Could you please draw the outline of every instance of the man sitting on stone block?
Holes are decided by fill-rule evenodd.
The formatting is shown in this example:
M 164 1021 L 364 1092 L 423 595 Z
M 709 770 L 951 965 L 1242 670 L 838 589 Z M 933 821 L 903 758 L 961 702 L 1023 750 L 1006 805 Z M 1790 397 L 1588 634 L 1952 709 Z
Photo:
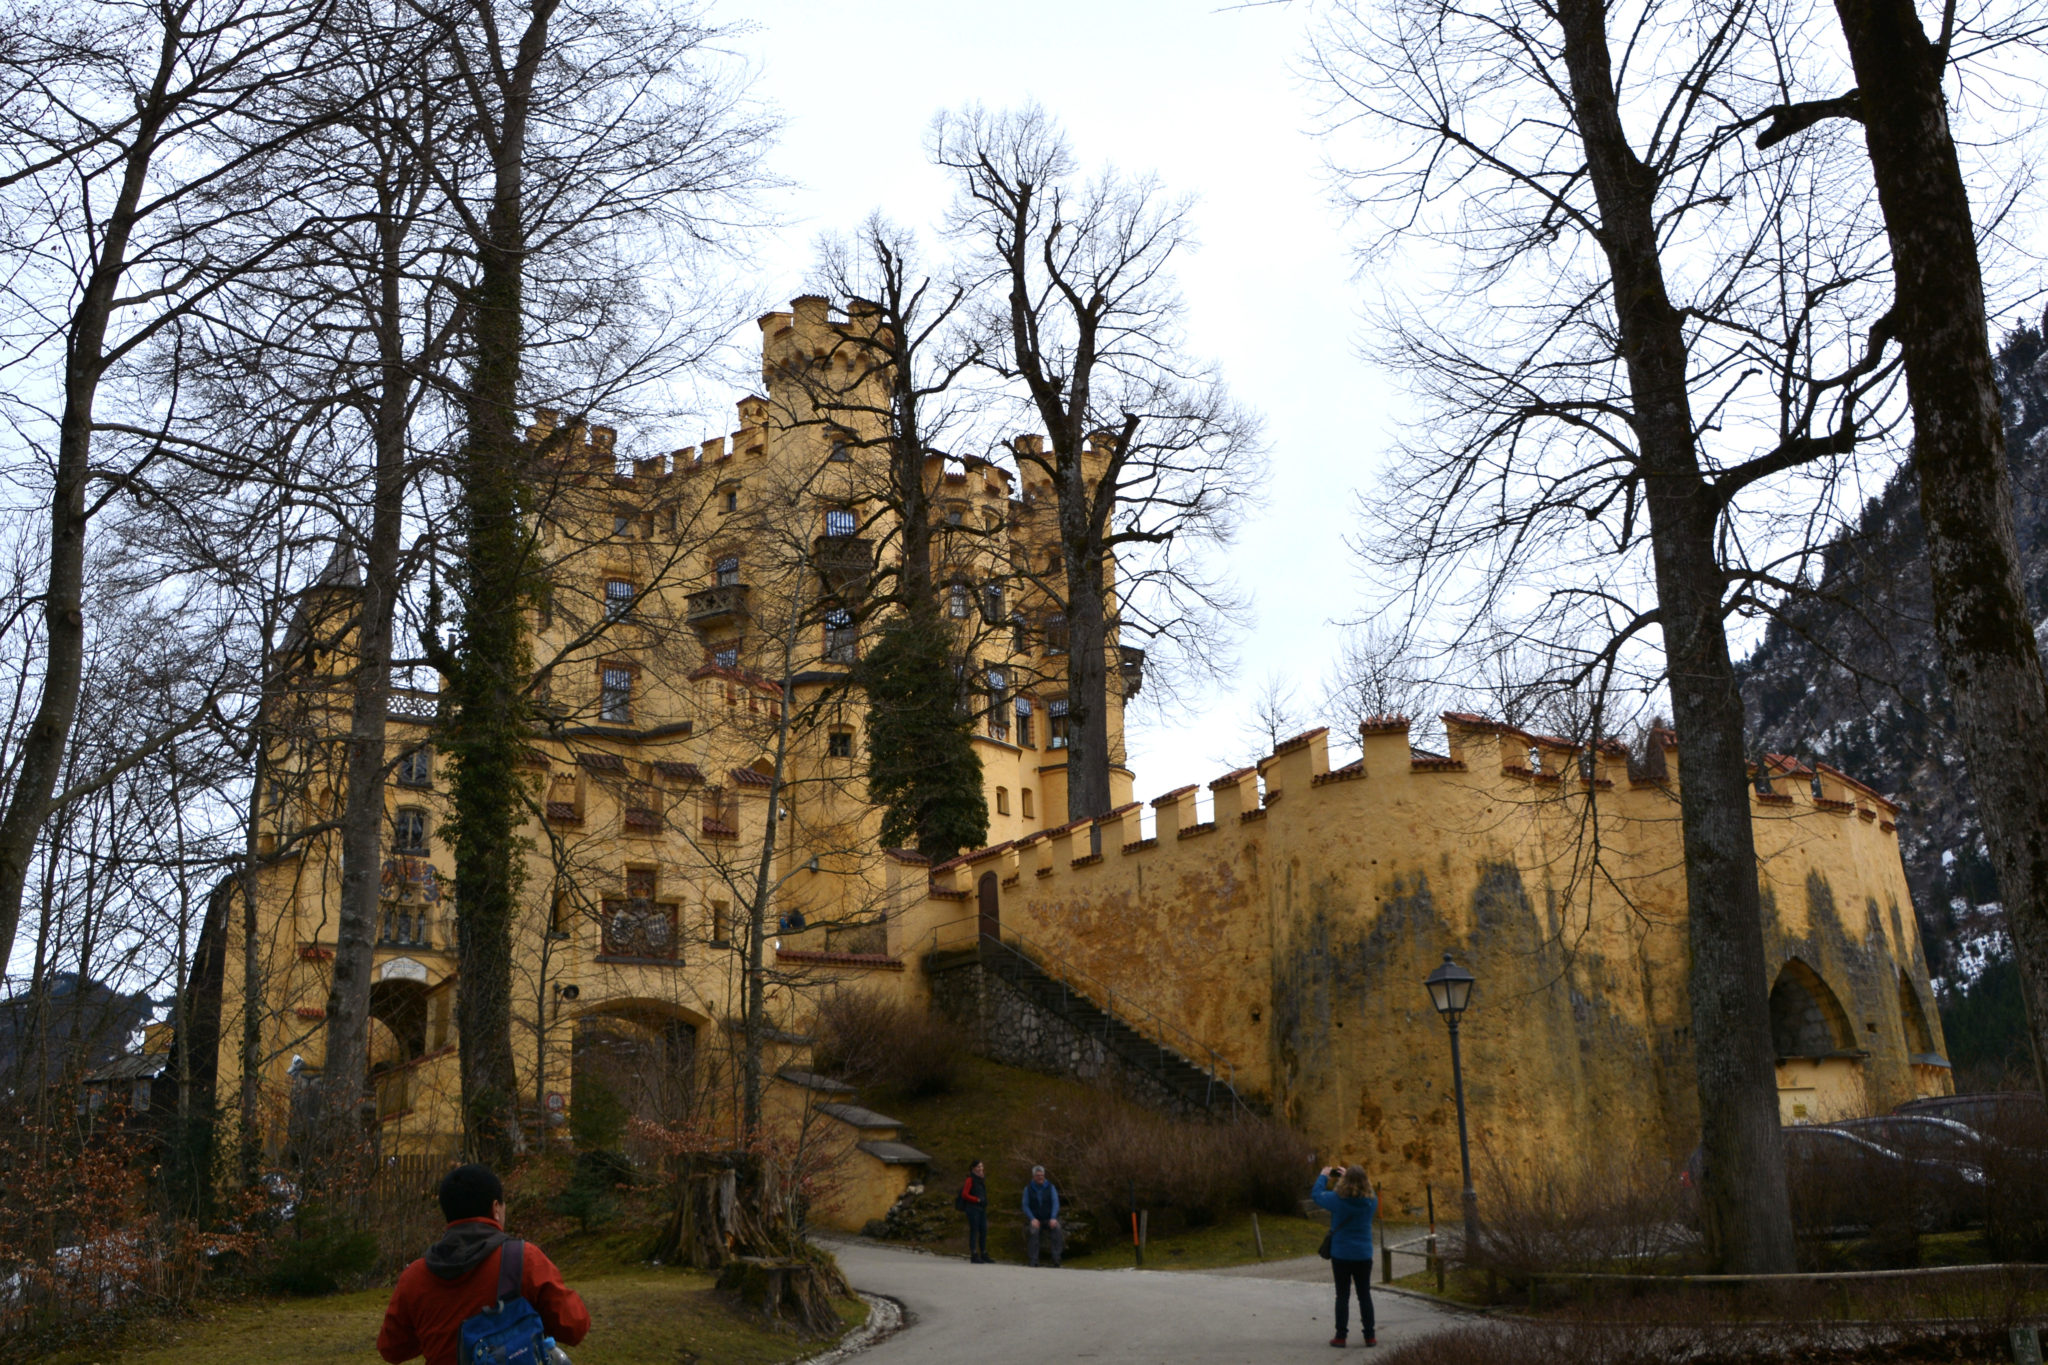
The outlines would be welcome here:
M 1041 1232 L 1047 1233 L 1052 1267 L 1060 1267 L 1063 1247 L 1063 1235 L 1059 1221 L 1060 1200 L 1057 1187 L 1050 1182 L 1043 1166 L 1034 1166 L 1022 1197 L 1022 1209 L 1027 1222 L 1027 1261 L 1030 1266 L 1038 1266 Z

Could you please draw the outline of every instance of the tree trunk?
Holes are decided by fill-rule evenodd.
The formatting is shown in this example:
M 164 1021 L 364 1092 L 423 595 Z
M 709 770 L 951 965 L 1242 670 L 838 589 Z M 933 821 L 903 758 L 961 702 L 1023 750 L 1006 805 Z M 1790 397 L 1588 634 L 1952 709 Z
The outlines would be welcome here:
M 1719 503 L 1700 466 L 1689 403 L 1683 321 L 1665 289 L 1656 230 L 1657 175 L 1629 147 L 1618 110 L 1602 0 L 1560 0 L 1563 50 L 1600 215 L 1599 238 L 1608 258 L 1651 527 L 1658 601 L 1680 756 L 1680 795 L 1691 951 L 1690 995 L 1702 1130 L 1703 1197 L 1716 1256 L 1725 1270 L 1738 1273 L 1790 1272 L 1794 1249 L 1778 1115 L 1760 904 L 1743 739 L 1744 716 L 1729 654 L 1722 612 L 1723 578 L 1714 548 Z
M 327 1064 L 323 1076 L 325 1099 L 321 1120 L 340 1136 L 358 1124 L 374 1121 L 374 1096 L 367 1083 L 370 981 L 381 912 L 382 872 L 381 861 L 392 638 L 403 530 L 403 500 L 406 478 L 406 419 L 411 386 L 404 365 L 399 267 L 395 244 L 387 241 L 376 328 L 383 357 L 378 405 L 374 418 L 374 477 L 371 516 L 357 617 L 357 651 L 341 825 L 342 873 L 337 922 L 337 944 L 326 1017 Z
M 477 281 L 469 298 L 474 360 L 465 402 L 466 437 L 459 464 L 463 607 L 461 656 L 454 667 L 449 747 L 456 762 L 452 785 L 459 973 L 456 1007 L 467 1146 L 478 1161 L 504 1164 L 519 1147 L 516 1070 L 511 1039 L 511 931 L 517 908 L 523 815 L 521 759 L 526 735 L 525 691 L 529 671 L 523 615 L 532 587 L 522 514 L 526 457 L 517 421 L 524 344 L 523 269 L 527 249 L 523 198 L 524 150 L 534 81 L 548 42 L 548 23 L 560 0 L 534 0 L 509 71 L 493 53 L 494 86 L 502 101 L 492 142 L 492 200 L 477 249 Z
M 526 593 L 517 468 L 523 457 L 514 418 L 521 357 L 521 278 L 518 252 L 494 247 L 483 252 L 474 301 L 476 358 L 468 404 L 468 434 L 461 465 L 464 544 L 461 654 L 453 678 L 452 744 L 456 906 L 459 921 L 457 1006 L 463 1099 L 470 1152 L 479 1161 L 503 1164 L 517 1148 L 516 1074 L 511 1041 L 511 935 L 519 888 L 520 756 L 524 744 L 526 647 L 521 616 Z M 507 230 L 516 219 L 516 192 L 513 212 L 492 219 Z
M 1069 535 L 1063 550 L 1066 565 L 1068 650 L 1067 818 L 1073 820 L 1104 815 L 1112 808 L 1107 694 L 1108 684 L 1108 612 L 1103 590 L 1104 562 L 1096 536 L 1080 541 Z M 1071 495 L 1077 520 L 1086 518 L 1096 500 L 1077 457 L 1070 481 L 1082 486 Z M 1061 517 L 1064 531 L 1069 499 L 1063 496 Z
M 50 544 L 43 610 L 47 650 L 37 711 L 21 743 L 16 779 L 0 821 L 0 965 L 10 958 L 19 923 L 26 878 L 63 766 L 79 700 L 85 637 L 82 591 L 88 525 L 87 492 L 97 391 L 106 371 L 106 338 L 128 263 L 127 252 L 140 217 L 139 206 L 164 115 L 161 105 L 179 35 L 167 30 L 162 49 L 166 56 L 132 135 L 133 139 L 95 258 L 67 330 L 61 413 L 50 505 Z
M 261 950 L 259 888 L 261 821 L 265 812 L 269 770 L 267 728 L 259 717 L 252 768 L 252 795 L 245 824 L 245 846 L 236 879 L 242 914 L 242 1015 L 239 1041 L 240 1067 L 238 1106 L 237 1174 L 244 1188 L 253 1186 L 260 1173 L 263 1138 L 261 1098 L 262 1022 L 266 1006 L 266 977 Z M 266 688 L 265 707 L 276 704 L 272 689 Z M 280 830 L 279 839 L 288 838 L 288 831 Z
M 2048 1090 L 2048 783 L 2048 682 L 2023 595 L 2010 480 L 1970 207 L 1947 117 L 1942 85 L 1946 54 L 1928 40 L 1910 0 L 1834 0 L 1859 86 L 1865 138 L 1894 261 L 1896 332 L 1901 342 L 1915 432 L 1912 453 L 1927 540 L 1936 635 L 2019 970 L 2038 1087 Z

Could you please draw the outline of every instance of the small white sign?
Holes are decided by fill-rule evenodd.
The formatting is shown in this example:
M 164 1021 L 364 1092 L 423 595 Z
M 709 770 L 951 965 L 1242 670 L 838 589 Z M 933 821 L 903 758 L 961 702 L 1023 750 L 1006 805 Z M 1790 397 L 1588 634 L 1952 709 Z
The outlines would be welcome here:
M 385 962 L 378 975 L 378 980 L 406 980 L 424 983 L 428 978 L 428 969 L 426 965 L 416 960 L 405 957 L 399 957 Z

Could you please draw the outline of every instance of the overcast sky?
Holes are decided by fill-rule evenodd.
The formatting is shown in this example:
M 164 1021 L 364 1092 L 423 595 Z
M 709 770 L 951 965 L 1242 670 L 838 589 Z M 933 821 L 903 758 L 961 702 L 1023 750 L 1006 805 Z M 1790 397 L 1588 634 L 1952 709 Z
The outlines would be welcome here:
M 1343 222 L 1325 196 L 1311 102 L 1290 69 L 1303 43 L 1300 6 L 1231 10 L 1180 0 L 1045 0 L 1026 7 L 897 0 L 865 5 L 786 0 L 753 8 L 757 28 L 742 43 L 760 69 L 760 89 L 788 121 L 772 166 L 797 187 L 778 197 L 782 224 L 757 256 L 770 294 L 785 299 L 802 288 L 818 231 L 851 229 L 873 208 L 921 229 L 937 222 L 951 189 L 923 157 L 923 136 L 935 111 L 978 100 L 996 109 L 1036 100 L 1063 120 L 1082 163 L 1157 172 L 1171 190 L 1194 193 L 1201 250 L 1179 264 L 1194 350 L 1217 363 L 1238 399 L 1264 414 L 1272 472 L 1266 506 L 1243 529 L 1233 553 L 1255 601 L 1255 626 L 1238 644 L 1237 696 L 1219 688 L 1191 700 L 1191 714 L 1139 719 L 1128 739 L 1140 799 L 1214 776 L 1251 753 L 1237 726 L 1248 699 L 1271 671 L 1298 678 L 1306 701 L 1339 634 L 1329 622 L 1353 610 L 1361 581 L 1342 541 L 1354 518 L 1353 491 L 1364 487 L 1386 442 L 1397 394 L 1357 356 L 1362 323 Z

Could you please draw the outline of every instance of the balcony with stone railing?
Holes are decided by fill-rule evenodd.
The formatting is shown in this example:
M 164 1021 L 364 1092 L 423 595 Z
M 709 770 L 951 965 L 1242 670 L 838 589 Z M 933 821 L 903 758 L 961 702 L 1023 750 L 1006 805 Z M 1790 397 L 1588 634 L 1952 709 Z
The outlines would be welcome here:
M 749 586 L 742 583 L 724 583 L 690 594 L 686 600 L 686 620 L 692 628 L 741 623 L 748 617 Z

